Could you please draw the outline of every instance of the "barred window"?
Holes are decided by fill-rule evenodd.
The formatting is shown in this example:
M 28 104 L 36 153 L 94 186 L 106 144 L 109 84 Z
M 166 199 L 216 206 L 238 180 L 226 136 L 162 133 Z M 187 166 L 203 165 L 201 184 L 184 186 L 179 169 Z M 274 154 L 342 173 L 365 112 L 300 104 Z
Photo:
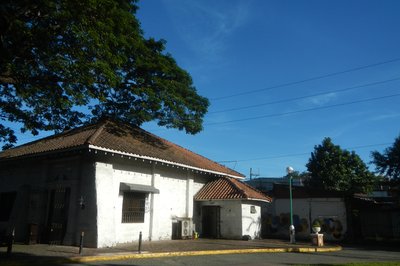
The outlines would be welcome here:
M 144 222 L 145 210 L 146 194 L 144 193 L 132 192 L 124 192 L 123 195 L 122 218 L 122 223 L 142 223 Z

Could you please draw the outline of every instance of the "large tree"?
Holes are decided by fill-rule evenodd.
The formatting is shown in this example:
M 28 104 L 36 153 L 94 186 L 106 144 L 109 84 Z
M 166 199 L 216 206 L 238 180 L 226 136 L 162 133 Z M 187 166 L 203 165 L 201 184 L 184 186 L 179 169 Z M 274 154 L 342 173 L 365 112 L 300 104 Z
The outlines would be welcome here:
M 321 188 L 329 190 L 341 191 L 350 194 L 360 192 L 366 193 L 371 191 L 376 181 L 376 177 L 369 171 L 366 165 L 354 151 L 350 152 L 341 148 L 340 146 L 333 144 L 330 138 L 325 138 L 321 145 L 315 146 L 314 150 L 311 154 L 309 161 L 306 165 L 311 177 L 307 180 L 307 185 L 316 188 Z
M 400 180 L 400 136 L 395 139 L 395 140 L 392 146 L 385 149 L 382 154 L 377 151 L 373 151 L 371 154 L 373 159 L 372 162 L 375 165 L 377 172 L 391 179 Z
M 39 130 L 51 130 L 58 131 L 106 116 L 136 125 L 155 120 L 161 126 L 177 128 L 192 134 L 202 131 L 202 123 L 209 104 L 207 99 L 198 95 L 189 74 L 179 67 L 171 55 L 165 52 L 165 41 L 145 38 L 135 15 L 137 9 L 136 0 L 2 0 L 0 7 L 0 141 L 9 144 L 16 143 L 15 133 L 9 126 L 9 122 L 20 123 L 22 132 L 29 131 L 36 135 Z

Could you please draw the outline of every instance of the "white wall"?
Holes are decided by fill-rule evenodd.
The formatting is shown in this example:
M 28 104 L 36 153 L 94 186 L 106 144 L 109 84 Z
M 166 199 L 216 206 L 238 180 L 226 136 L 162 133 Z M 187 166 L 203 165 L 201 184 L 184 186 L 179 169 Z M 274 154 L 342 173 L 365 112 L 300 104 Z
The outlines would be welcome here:
M 261 237 L 261 203 L 257 202 L 243 202 L 242 205 L 242 234 L 243 236 L 248 235 L 253 239 L 257 239 Z M 252 213 L 251 209 L 252 211 L 253 208 L 256 212 Z
M 242 237 L 247 235 L 251 237 L 252 239 L 259 238 L 261 234 L 261 205 L 264 204 L 257 201 L 237 200 L 217 200 L 213 201 L 199 201 L 197 205 L 200 210 L 202 206 L 220 206 L 220 235 L 222 238 L 237 239 L 242 239 Z M 256 211 L 255 213 L 251 213 L 251 206 L 254 206 Z M 201 232 L 201 224 L 200 222 L 197 230 Z
M 187 212 L 187 183 L 189 178 L 186 171 L 179 171 L 174 168 L 170 169 L 166 168 L 159 169 L 160 178 L 159 182 L 160 194 L 155 195 L 154 222 L 154 233 L 152 239 L 156 240 L 171 239 L 172 231 L 172 222 L 181 217 L 191 217 Z M 191 201 L 193 201 L 193 195 L 191 195 Z
M 97 231 L 98 236 L 97 247 L 112 246 L 116 244 L 115 216 L 117 212 L 118 206 L 118 199 L 119 183 L 118 186 L 115 183 L 114 171 L 112 164 L 100 163 L 95 163 L 95 168 L 96 178 L 95 178 L 97 210 Z
M 172 233 L 172 223 L 178 219 L 186 217 L 193 218 L 193 196 L 205 183 L 206 179 L 197 177 L 196 174 L 184 169 L 146 162 L 140 161 L 133 161 L 128 164 L 124 163 L 119 163 L 109 164 L 96 162 L 96 183 L 98 216 L 97 220 L 98 232 L 98 247 L 112 246 L 118 243 L 132 242 L 137 241 L 141 231 L 143 240 L 158 240 L 171 239 Z M 152 186 L 161 192 L 156 194 L 149 193 L 146 202 L 146 210 L 144 223 L 121 223 L 123 194 L 119 190 L 120 182 Z

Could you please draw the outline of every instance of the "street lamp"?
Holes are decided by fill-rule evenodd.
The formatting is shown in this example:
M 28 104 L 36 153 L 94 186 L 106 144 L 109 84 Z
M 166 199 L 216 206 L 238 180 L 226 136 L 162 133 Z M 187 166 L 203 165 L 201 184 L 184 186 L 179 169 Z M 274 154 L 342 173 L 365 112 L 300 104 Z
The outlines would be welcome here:
M 290 201 L 290 225 L 289 229 L 290 239 L 290 243 L 294 244 L 295 242 L 295 228 L 293 224 L 293 212 L 292 193 L 292 174 L 294 171 L 294 169 L 290 166 L 289 165 L 286 169 L 287 175 L 288 173 L 289 183 Z

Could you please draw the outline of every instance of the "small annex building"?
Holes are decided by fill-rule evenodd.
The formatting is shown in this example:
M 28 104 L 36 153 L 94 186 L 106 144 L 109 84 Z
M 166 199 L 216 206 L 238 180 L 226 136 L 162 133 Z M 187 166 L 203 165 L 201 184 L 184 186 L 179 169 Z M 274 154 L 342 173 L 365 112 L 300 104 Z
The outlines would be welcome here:
M 241 182 L 244 176 L 235 171 L 139 128 L 108 120 L 104 120 L 97 123 L 74 129 L 0 152 L 0 232 L 8 232 L 15 230 L 16 240 L 31 243 L 44 243 L 74 245 L 78 245 L 81 232 L 85 234 L 85 247 L 105 247 L 138 240 L 140 231 L 144 240 L 160 240 L 178 238 L 190 238 L 194 231 L 205 237 L 241 238 L 245 235 L 256 237 L 260 236 L 261 205 L 269 202 L 270 198 Z
M 243 238 L 248 239 L 254 239 L 261 238 L 261 233 L 262 223 L 261 218 L 262 208 L 273 200 L 261 192 L 258 191 L 246 184 L 234 178 L 229 178 L 221 177 L 208 182 L 194 197 L 196 205 L 203 229 L 202 234 L 207 237 L 220 238 L 239 239 Z

